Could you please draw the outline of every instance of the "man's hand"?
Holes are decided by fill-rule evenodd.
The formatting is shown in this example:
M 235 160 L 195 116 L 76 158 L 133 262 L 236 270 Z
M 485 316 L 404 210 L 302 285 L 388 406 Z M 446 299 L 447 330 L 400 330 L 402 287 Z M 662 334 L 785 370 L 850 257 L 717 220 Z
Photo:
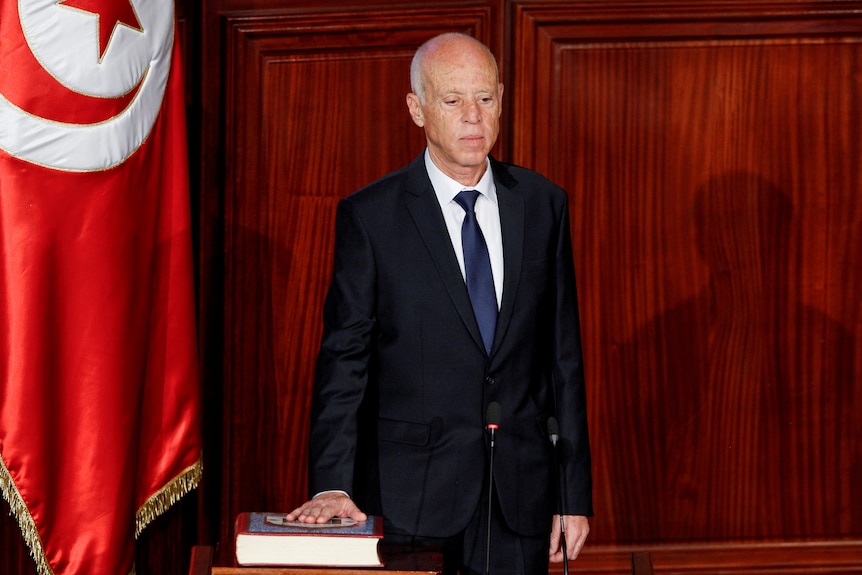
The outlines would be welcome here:
M 590 529 L 587 516 L 564 515 L 563 519 L 565 523 L 566 555 L 569 560 L 575 559 L 579 554 L 585 543 L 588 534 Z M 561 544 L 561 528 L 559 515 L 554 515 L 551 533 L 549 555 L 550 562 L 555 563 L 562 563 L 564 556 Z
M 349 517 L 359 521 L 365 521 L 367 517 L 345 493 L 338 491 L 328 491 L 320 494 L 298 507 L 287 515 L 287 521 L 299 521 L 305 523 L 325 523 L 333 517 Z

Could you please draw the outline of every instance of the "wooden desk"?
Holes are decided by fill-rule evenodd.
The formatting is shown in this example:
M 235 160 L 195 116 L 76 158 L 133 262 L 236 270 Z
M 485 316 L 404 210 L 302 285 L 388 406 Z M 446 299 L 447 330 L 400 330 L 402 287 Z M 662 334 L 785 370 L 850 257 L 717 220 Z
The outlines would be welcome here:
M 207 546 L 197 546 L 192 549 L 189 575 L 367 575 L 371 574 L 382 575 L 442 575 L 442 555 L 434 549 L 411 549 L 381 546 L 381 553 L 385 566 L 381 568 L 341 568 L 319 567 L 258 567 L 212 566 L 214 548 Z

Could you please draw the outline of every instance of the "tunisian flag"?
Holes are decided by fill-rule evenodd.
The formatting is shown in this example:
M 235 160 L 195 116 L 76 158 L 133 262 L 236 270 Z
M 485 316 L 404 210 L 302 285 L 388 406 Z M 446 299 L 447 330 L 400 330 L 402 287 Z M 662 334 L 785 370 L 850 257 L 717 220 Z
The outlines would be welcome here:
M 148 523 L 199 483 L 201 472 L 200 408 L 196 356 L 192 260 L 183 89 L 174 34 L 174 6 L 170 0 L 0 0 L 0 490 L 18 521 L 40 573 L 114 575 L 134 572 L 134 539 Z

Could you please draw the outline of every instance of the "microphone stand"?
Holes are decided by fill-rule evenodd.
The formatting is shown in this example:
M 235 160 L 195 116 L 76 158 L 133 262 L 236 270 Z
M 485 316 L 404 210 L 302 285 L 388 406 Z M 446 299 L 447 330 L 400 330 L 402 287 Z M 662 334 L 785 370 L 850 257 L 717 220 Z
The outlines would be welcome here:
M 562 482 L 560 478 L 560 470 L 557 452 L 557 443 L 559 439 L 559 426 L 555 417 L 551 416 L 547 422 L 548 434 L 552 444 L 553 460 L 553 466 L 557 479 L 558 494 L 557 503 L 557 507 L 559 511 L 560 533 L 560 543 L 563 554 L 563 563 L 564 575 L 569 575 L 567 551 L 567 545 L 565 535 L 565 523 L 563 514 L 562 493 Z
M 498 428 L 501 417 L 501 409 L 499 403 L 495 402 L 491 402 L 488 406 L 486 414 L 486 427 L 490 433 L 490 443 L 488 495 L 487 532 L 486 548 L 485 575 L 490 575 L 490 555 L 491 533 L 491 524 L 493 493 L 493 470 L 495 447 L 495 433 Z

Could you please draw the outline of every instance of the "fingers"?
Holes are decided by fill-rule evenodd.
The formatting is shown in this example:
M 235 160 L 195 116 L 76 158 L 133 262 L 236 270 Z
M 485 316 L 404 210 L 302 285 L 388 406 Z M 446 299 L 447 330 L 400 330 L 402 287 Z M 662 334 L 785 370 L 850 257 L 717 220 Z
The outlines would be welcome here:
M 550 562 L 557 563 L 562 562 L 566 558 L 570 560 L 577 558 L 583 548 L 589 533 L 589 523 L 587 517 L 583 516 L 575 516 L 569 515 L 563 516 L 565 524 L 566 554 L 564 555 L 561 545 L 561 538 L 560 515 L 554 515 L 550 541 L 549 556 Z
M 554 515 L 553 518 L 550 538 L 549 555 L 549 562 L 556 563 L 562 562 L 563 558 L 562 550 L 560 545 L 561 541 L 561 537 L 560 515 Z
M 287 515 L 288 521 L 299 521 L 305 523 L 324 523 L 330 520 L 335 514 L 331 507 L 323 505 L 311 499 Z
M 298 521 L 306 523 L 325 523 L 333 517 L 350 517 L 358 521 L 363 521 L 367 519 L 366 514 L 362 512 L 348 496 L 340 492 L 325 492 L 306 502 L 289 513 L 287 517 L 288 521 Z
M 569 559 L 575 559 L 580 553 L 583 548 L 590 530 L 587 516 L 565 516 L 566 522 L 567 553 Z

